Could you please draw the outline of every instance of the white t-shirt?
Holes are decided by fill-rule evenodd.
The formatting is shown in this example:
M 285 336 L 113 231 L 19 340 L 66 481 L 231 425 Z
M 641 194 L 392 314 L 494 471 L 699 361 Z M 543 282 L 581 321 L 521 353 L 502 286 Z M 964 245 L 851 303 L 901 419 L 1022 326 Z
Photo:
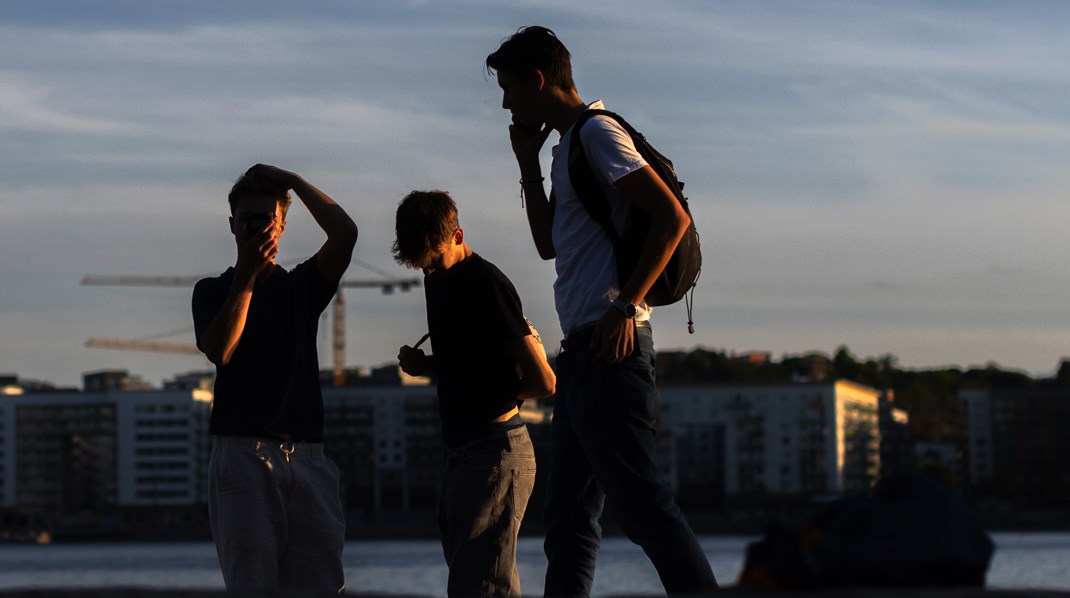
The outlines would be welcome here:
M 599 320 L 619 293 L 620 285 L 612 245 L 600 224 L 591 218 L 572 186 L 568 171 L 569 148 L 573 129 L 569 128 L 552 151 L 551 183 L 556 203 L 552 230 L 557 278 L 554 285 L 556 307 L 563 333 L 567 336 L 573 328 Z M 589 164 L 611 206 L 611 219 L 619 232 L 623 232 L 628 203 L 611 184 L 648 164 L 635 148 L 628 133 L 614 119 L 596 115 L 581 128 L 582 142 Z M 649 320 L 651 310 L 642 302 L 635 320 Z M 605 109 L 600 100 L 587 106 L 592 109 Z

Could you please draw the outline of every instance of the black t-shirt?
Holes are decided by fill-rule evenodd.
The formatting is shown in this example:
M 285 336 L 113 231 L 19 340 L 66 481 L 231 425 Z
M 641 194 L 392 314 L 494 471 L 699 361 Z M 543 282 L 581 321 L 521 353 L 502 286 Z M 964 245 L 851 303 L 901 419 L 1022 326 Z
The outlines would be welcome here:
M 317 351 L 317 333 L 320 314 L 330 302 L 338 284 L 324 279 L 312 257 L 289 271 L 279 266 L 265 283 L 256 282 L 241 338 L 229 363 L 218 367 L 209 432 L 213 434 L 264 436 L 291 440 L 322 441 L 324 417 Z M 202 334 L 219 312 L 228 294 L 234 278 L 234 267 L 219 276 L 200 280 L 193 290 L 192 308 L 198 345 Z
M 521 301 L 511 282 L 497 267 L 474 253 L 449 269 L 425 278 L 428 324 L 438 381 L 438 396 L 444 442 L 447 446 L 456 446 L 487 434 L 490 422 L 515 407 L 519 381 L 516 362 L 507 349 L 509 343 L 530 334 L 530 329 L 523 314 Z

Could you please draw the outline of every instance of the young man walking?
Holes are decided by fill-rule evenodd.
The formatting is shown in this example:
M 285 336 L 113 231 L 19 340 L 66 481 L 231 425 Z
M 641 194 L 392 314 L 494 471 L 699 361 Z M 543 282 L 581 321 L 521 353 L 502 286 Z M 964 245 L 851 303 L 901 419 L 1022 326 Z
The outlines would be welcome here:
M 323 451 L 323 413 L 316 340 L 319 317 L 334 295 L 339 281 L 350 262 L 358 228 L 337 203 L 298 175 L 268 165 L 255 165 L 239 178 L 229 194 L 231 231 L 238 251 L 235 265 L 217 277 L 203 279 L 194 287 L 192 307 L 198 346 L 218 368 L 209 430 L 214 439 L 209 468 L 209 511 L 211 528 L 228 591 L 289 591 L 342 593 L 344 587 L 341 559 L 345 528 L 339 493 L 339 470 Z M 288 190 L 293 189 L 328 237 L 315 255 L 288 271 L 274 263 L 291 200 Z
M 486 69 L 495 74 L 503 95 L 502 107 L 512 113 L 509 136 L 518 164 L 530 230 L 541 258 L 556 260 L 555 302 L 565 340 L 557 363 L 558 383 L 552 430 L 552 451 L 545 512 L 547 569 L 545 591 L 546 596 L 589 596 L 601 537 L 599 519 L 606 499 L 628 537 L 646 551 L 668 593 L 690 593 L 714 590 L 718 586 L 705 555 L 667 487 L 658 477 L 655 437 L 659 401 L 654 381 L 654 347 L 645 296 L 687 229 L 689 217 L 666 186 L 635 149 L 629 134 L 612 119 L 595 115 L 580 130 L 586 157 L 611 206 L 611 219 L 621 233 L 628 210 L 637 210 L 652 223 L 634 272 L 627 280 L 619 280 L 612 244 L 598 222 L 591 218 L 574 190 L 568 172 L 570 143 L 574 124 L 586 110 L 602 108 L 602 102 L 584 103 L 573 82 L 569 52 L 551 30 L 535 26 L 520 29 L 486 59 Z M 553 151 L 550 198 L 545 193 L 538 152 L 555 129 L 562 137 Z
M 533 447 L 518 408 L 523 399 L 548 396 L 554 392 L 555 379 L 540 342 L 532 334 L 513 284 L 499 269 L 471 250 L 459 225 L 456 205 L 447 193 L 440 191 L 413 191 L 397 207 L 394 255 L 400 264 L 424 271 L 428 329 L 433 356 L 408 345 L 401 347 L 398 358 L 403 371 L 412 375 L 435 374 L 445 453 L 445 460 L 439 503 L 439 523 L 443 548 L 449 571 L 447 591 L 450 597 L 484 596 L 521 597 L 521 586 L 516 564 L 516 546 L 519 529 L 534 483 L 536 467 Z

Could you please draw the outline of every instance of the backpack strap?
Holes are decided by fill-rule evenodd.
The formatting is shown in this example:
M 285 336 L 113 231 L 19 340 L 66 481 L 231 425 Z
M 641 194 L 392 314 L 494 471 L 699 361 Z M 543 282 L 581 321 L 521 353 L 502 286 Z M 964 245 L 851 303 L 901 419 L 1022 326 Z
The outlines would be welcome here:
M 568 168 L 570 181 L 581 203 L 594 221 L 601 225 L 612 245 L 617 266 L 618 277 L 627 270 L 623 260 L 623 240 L 611 221 L 611 209 L 608 198 L 604 194 L 591 168 L 582 144 L 581 128 L 590 118 L 601 115 L 613 118 L 634 136 L 633 129 L 618 115 L 607 110 L 595 109 L 587 109 L 577 120 L 573 127 L 569 148 Z M 626 281 L 618 279 L 618 284 L 623 286 Z

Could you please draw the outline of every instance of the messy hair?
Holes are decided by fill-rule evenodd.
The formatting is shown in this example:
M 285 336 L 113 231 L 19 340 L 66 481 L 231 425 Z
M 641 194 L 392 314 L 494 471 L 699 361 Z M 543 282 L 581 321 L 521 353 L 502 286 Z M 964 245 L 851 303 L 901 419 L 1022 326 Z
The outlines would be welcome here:
M 485 62 L 486 71 L 491 74 L 500 70 L 522 79 L 526 77 L 534 70 L 542 71 L 548 84 L 564 90 L 575 89 L 569 52 L 551 29 L 539 26 L 521 27 L 515 34 L 503 41 L 499 49 L 489 55 Z
M 292 202 L 292 199 L 287 188 L 272 180 L 250 169 L 235 181 L 228 195 L 228 199 L 232 215 L 234 215 L 238 200 L 247 197 L 274 197 L 281 207 L 284 218 Z
M 447 192 L 439 190 L 430 191 L 413 191 L 401 200 L 396 211 L 396 238 L 392 249 L 395 260 L 400 264 L 413 269 L 421 269 L 427 266 L 434 255 L 450 238 L 459 227 L 458 212 L 454 201 Z

